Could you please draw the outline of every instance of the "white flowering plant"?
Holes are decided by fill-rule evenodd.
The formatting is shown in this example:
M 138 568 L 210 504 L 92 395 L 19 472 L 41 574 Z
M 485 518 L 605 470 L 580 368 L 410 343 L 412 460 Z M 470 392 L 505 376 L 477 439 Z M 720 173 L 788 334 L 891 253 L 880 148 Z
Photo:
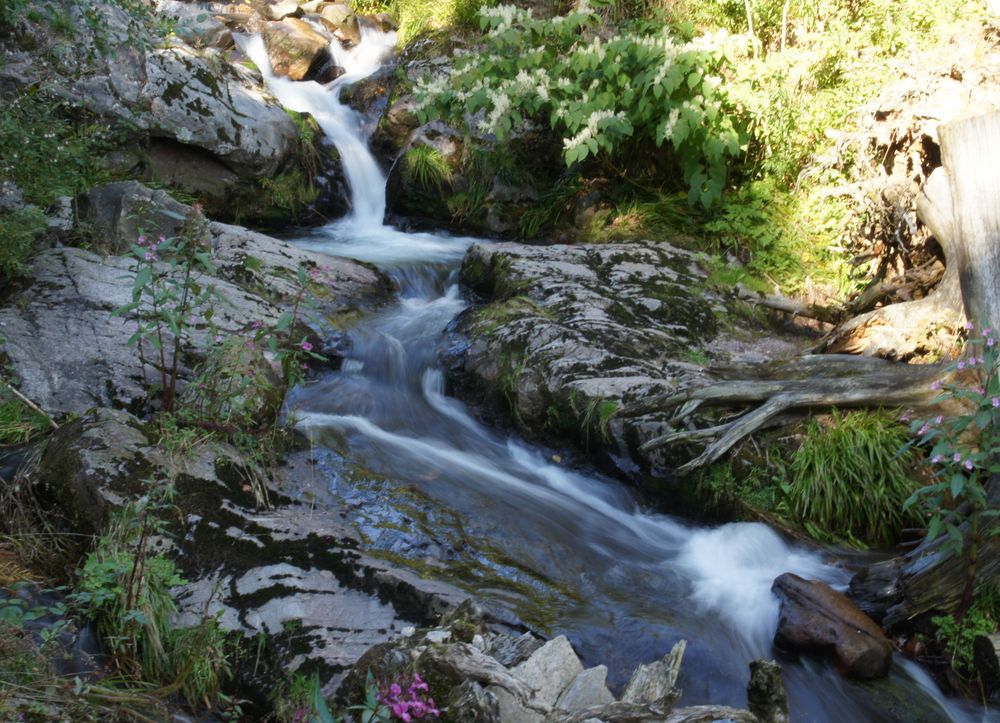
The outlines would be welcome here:
M 592 1 L 581 0 L 573 12 L 544 20 L 533 18 L 531 11 L 506 5 L 480 9 L 480 24 L 486 35 L 482 52 L 457 55 L 452 73 L 423 79 L 415 86 L 420 120 L 440 117 L 467 122 L 470 131 L 502 140 L 526 120 L 546 123 L 563 137 L 563 157 L 569 166 L 599 155 L 613 156 L 644 143 L 669 147 L 689 189 L 689 201 L 709 207 L 722 195 L 728 162 L 745 150 L 745 135 L 739 125 L 722 78 L 727 58 L 722 37 L 704 36 L 684 43 L 664 30 L 657 34 L 620 33 L 607 37 L 601 33 L 603 20 Z

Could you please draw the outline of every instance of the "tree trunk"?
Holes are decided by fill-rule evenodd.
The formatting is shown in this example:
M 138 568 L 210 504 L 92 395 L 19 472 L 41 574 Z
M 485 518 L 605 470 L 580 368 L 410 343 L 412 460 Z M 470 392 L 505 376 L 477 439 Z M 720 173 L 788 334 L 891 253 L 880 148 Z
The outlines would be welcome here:
M 1000 328 L 1000 111 L 948 123 L 939 128 L 943 164 L 947 170 L 951 194 L 953 243 L 966 314 L 973 323 L 985 327 Z

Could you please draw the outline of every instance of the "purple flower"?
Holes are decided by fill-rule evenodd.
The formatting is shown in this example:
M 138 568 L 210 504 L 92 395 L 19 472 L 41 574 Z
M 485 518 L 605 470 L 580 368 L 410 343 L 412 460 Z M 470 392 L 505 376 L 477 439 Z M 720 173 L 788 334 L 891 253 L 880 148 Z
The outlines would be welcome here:
M 394 682 L 390 687 L 389 691 L 389 695 L 396 698 L 401 695 L 402 691 L 401 686 Z
M 263 324 L 260 320 L 254 320 L 251 324 L 251 329 L 256 330 L 262 328 Z
M 939 415 L 935 417 L 934 422 L 935 425 L 939 425 L 941 424 L 943 420 L 943 415 Z
M 963 370 L 967 364 L 963 361 L 959 361 L 957 365 L 958 370 Z
M 255 348 L 255 344 L 253 340 L 254 339 L 247 339 L 246 344 L 247 348 L 250 350 L 254 350 Z
M 313 346 L 310 342 L 304 340 L 301 344 L 301 349 L 304 351 L 308 352 L 312 350 Z
M 937 380 L 931 384 L 931 389 L 936 391 L 941 389 L 942 387 L 942 380 Z
M 213 339 L 215 343 L 221 343 L 223 340 L 223 336 L 221 335 L 214 335 Z
M 938 454 L 939 455 L 934 455 L 934 456 L 931 461 L 932 464 L 937 464 L 941 462 L 943 458 L 942 455 Z
M 930 426 L 926 423 L 918 430 L 917 434 L 921 436 L 925 434 L 930 430 Z
M 974 328 L 972 323 L 970 322 L 966 322 L 964 326 L 965 330 L 971 330 Z
M 973 460 L 966 460 L 964 464 L 965 469 L 970 471 L 973 469 L 974 465 L 972 461 Z
M 962 458 L 960 453 L 955 453 L 953 457 L 953 461 L 956 463 L 960 462 Z
M 1000 398 L 997 397 L 993 397 L 991 401 L 992 407 L 995 408 L 1000 407 Z
M 994 346 L 995 342 L 996 341 L 992 338 L 988 338 L 986 342 L 986 346 L 990 347 Z
M 137 245 L 141 246 L 145 246 L 146 244 L 146 239 L 144 235 L 140 235 L 137 239 Z
M 158 260 L 158 257 L 153 252 L 147 251 L 144 255 L 145 260 L 148 261 L 154 261 Z

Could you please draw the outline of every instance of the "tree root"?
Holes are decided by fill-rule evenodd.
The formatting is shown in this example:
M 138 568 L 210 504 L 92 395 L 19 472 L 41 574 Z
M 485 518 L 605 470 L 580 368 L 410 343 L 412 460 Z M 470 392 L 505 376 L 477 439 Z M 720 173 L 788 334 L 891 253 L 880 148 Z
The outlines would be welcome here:
M 645 442 L 640 449 L 647 451 L 678 442 L 706 441 L 707 445 L 701 454 L 678 469 L 678 473 L 685 474 L 715 462 L 738 442 L 766 425 L 780 415 L 793 409 L 913 405 L 926 405 L 937 394 L 931 384 L 943 374 L 940 366 L 908 366 L 865 357 L 807 356 L 782 365 L 788 377 L 783 379 L 763 378 L 775 374 L 774 365 L 768 364 L 741 368 L 757 379 L 721 380 L 713 384 L 658 397 L 627 411 L 632 414 L 676 410 L 670 419 L 671 423 L 682 421 L 690 424 L 690 416 L 704 406 L 716 406 L 761 404 L 729 421 L 707 428 L 691 428 L 668 433 Z M 727 370 L 709 370 L 717 377 Z

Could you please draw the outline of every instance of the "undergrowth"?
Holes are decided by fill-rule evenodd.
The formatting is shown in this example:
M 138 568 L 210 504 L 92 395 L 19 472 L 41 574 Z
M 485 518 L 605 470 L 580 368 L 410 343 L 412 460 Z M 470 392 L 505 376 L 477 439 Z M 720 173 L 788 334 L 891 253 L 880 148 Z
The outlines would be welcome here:
M 790 481 L 784 489 L 792 516 L 816 539 L 846 539 L 879 545 L 892 544 L 907 525 L 919 526 L 920 518 L 904 509 L 904 503 L 918 485 L 919 457 L 905 446 L 910 436 L 906 427 L 898 422 L 898 418 L 884 411 L 861 411 L 842 413 L 833 410 L 829 418 L 814 418 L 810 420 L 803 442 L 792 458 L 789 469 Z

